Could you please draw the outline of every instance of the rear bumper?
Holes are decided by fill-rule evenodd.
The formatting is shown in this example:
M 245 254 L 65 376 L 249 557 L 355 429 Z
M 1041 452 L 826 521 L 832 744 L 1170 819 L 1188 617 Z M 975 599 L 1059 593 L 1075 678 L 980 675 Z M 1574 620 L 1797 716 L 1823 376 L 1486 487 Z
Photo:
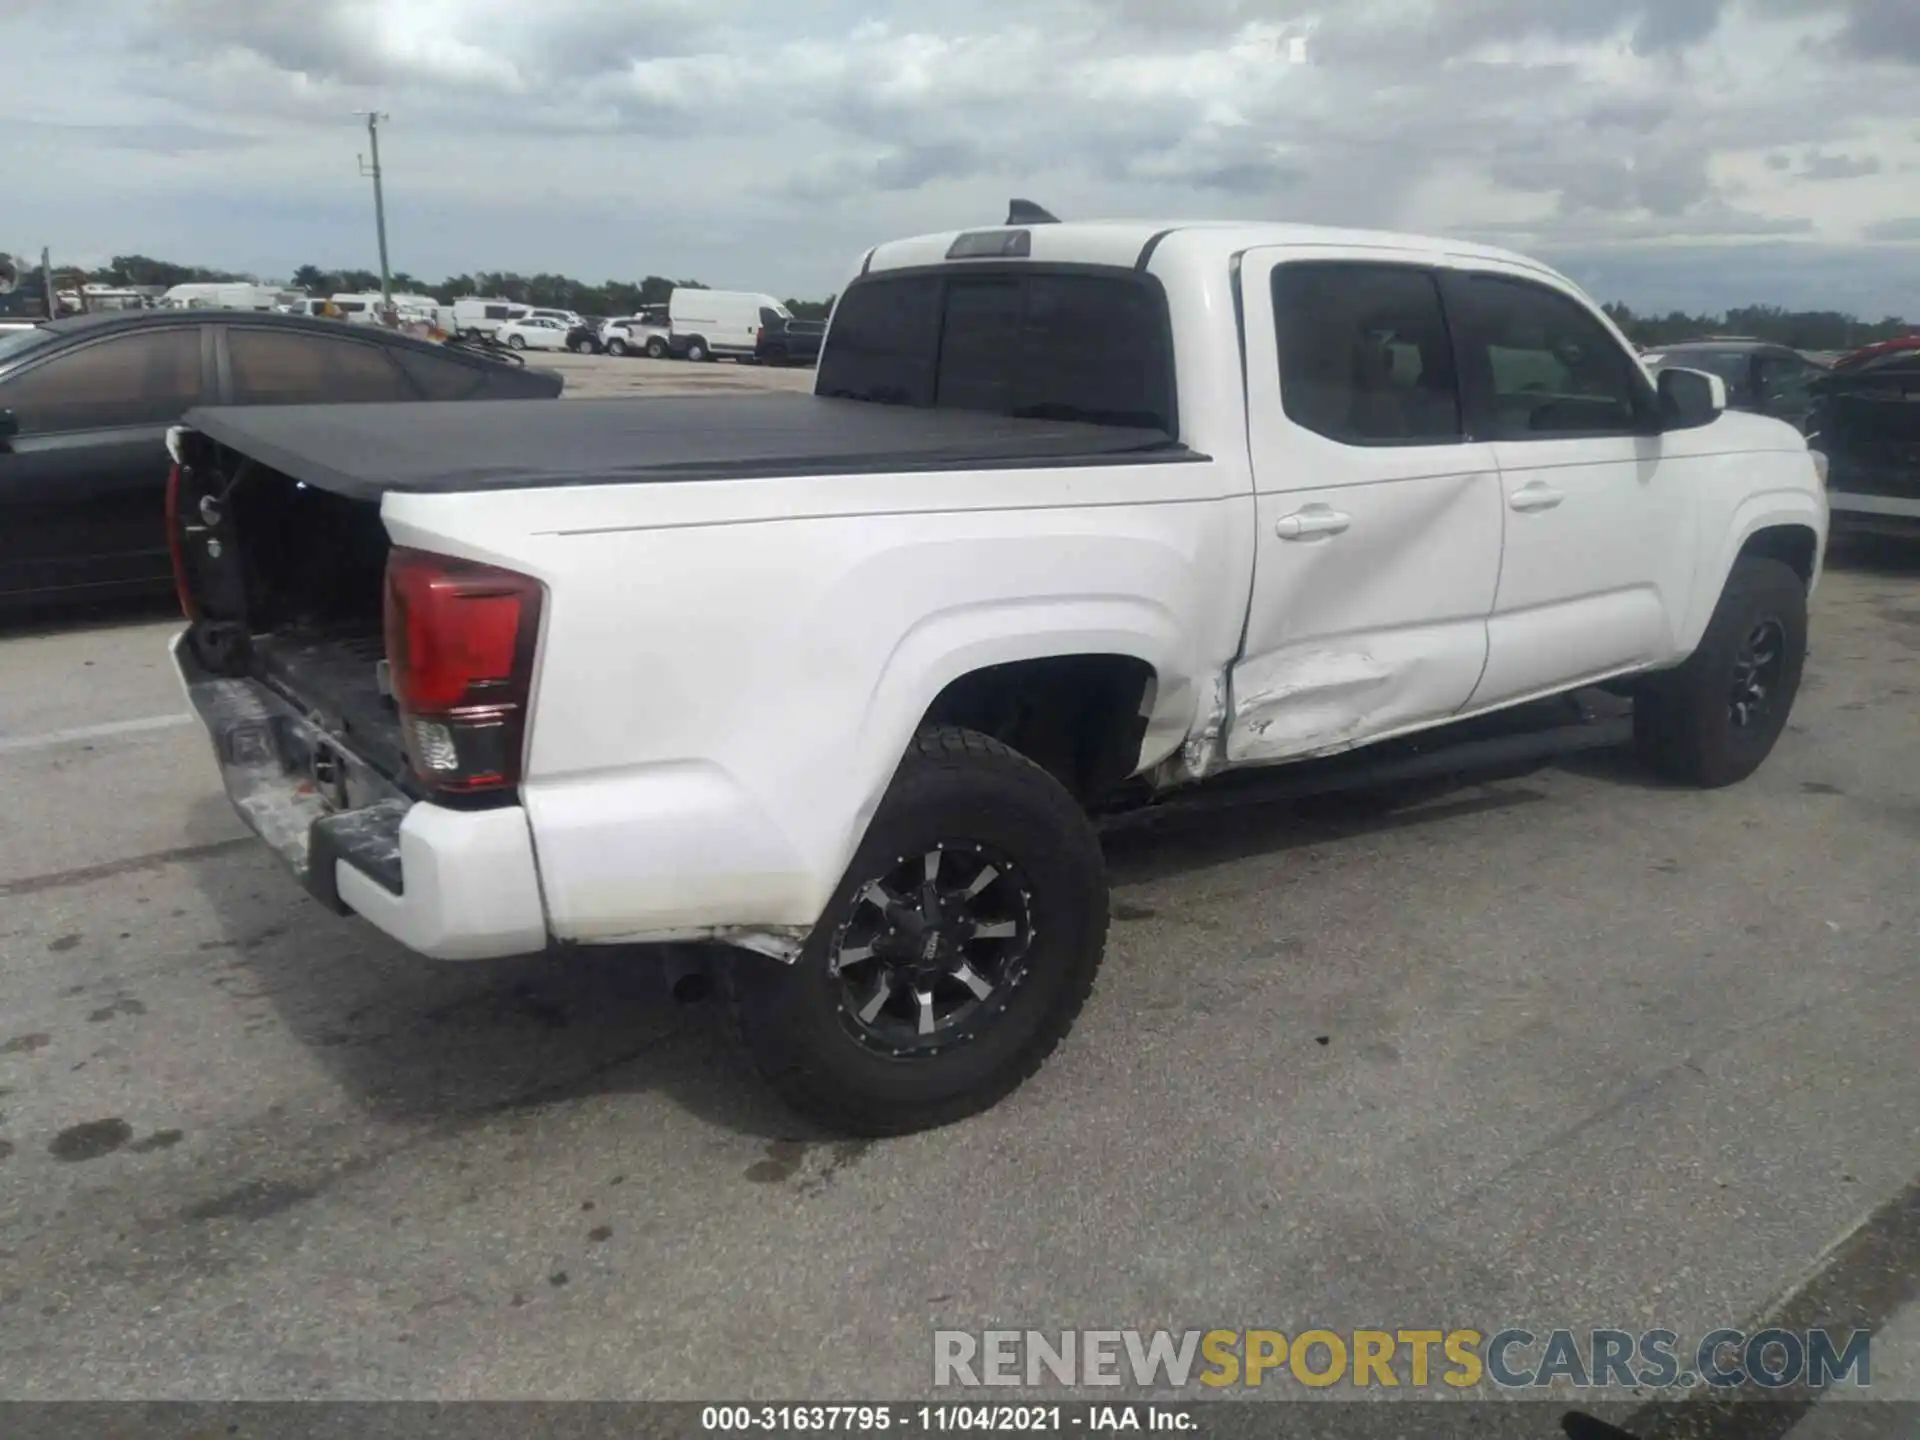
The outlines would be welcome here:
M 461 812 L 411 798 L 274 692 L 255 681 L 211 676 L 195 660 L 183 634 L 172 641 L 171 652 L 189 701 L 209 731 L 227 794 L 241 818 L 280 858 L 313 897 L 338 914 L 357 914 L 415 952 L 438 959 L 483 959 L 544 949 L 548 936 L 527 815 L 520 807 Z

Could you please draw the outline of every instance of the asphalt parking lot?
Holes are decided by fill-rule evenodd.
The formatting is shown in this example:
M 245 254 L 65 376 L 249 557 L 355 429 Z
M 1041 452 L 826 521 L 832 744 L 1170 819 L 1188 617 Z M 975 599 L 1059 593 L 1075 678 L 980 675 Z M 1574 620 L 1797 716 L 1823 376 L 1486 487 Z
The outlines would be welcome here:
M 1749 1322 L 1919 1172 L 1920 734 L 1920 550 L 1882 543 L 1843 552 L 1818 593 L 1807 686 L 1781 749 L 1748 785 L 1708 795 L 1658 788 L 1609 754 L 1406 803 L 1177 807 L 1109 834 L 1117 913 L 1104 976 L 1073 1037 L 1037 1079 L 989 1115 L 946 1131 L 878 1145 L 831 1140 L 802 1129 L 746 1078 L 707 1007 L 676 1007 L 654 966 L 627 952 L 465 965 L 427 963 L 310 903 L 234 819 L 167 665 L 164 610 L 13 627 L 0 635 L 0 1340 L 11 1398 L 866 1398 L 927 1393 L 934 1328 L 1668 1327 L 1687 1334 Z M 811 373 L 562 356 L 570 392 L 811 382 Z

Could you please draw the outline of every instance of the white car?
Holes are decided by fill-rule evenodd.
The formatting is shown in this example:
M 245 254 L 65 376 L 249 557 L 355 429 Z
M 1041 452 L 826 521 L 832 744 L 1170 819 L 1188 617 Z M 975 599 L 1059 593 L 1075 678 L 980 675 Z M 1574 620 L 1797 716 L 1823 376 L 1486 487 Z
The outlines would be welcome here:
M 602 349 L 613 356 L 632 356 L 643 355 L 655 359 L 666 359 L 671 353 L 671 324 L 663 314 L 643 312 L 634 316 L 607 320 L 600 328 L 599 338 Z
M 208 409 L 189 415 L 172 504 L 181 587 L 197 616 L 173 651 L 239 812 L 322 902 L 429 956 L 459 960 L 584 945 L 698 942 L 720 948 L 723 989 L 761 1071 L 800 1110 L 843 1131 L 884 1135 L 939 1125 L 991 1105 L 1032 1074 L 1072 1026 L 1100 968 L 1109 918 L 1106 866 L 1089 810 L 1261 766 L 1276 786 L 1443 772 L 1509 747 L 1629 739 L 1664 776 L 1700 788 L 1741 782 L 1774 748 L 1796 696 L 1829 526 L 1820 465 L 1793 426 L 1726 408 L 1723 382 L 1694 370 L 1646 371 L 1605 313 L 1560 273 L 1512 252 L 1441 239 L 1282 224 L 1019 223 L 877 246 L 840 294 L 811 396 L 736 394 L 537 406 Z M 1633 713 L 1596 728 L 1546 700 L 1610 686 Z M 361 547 L 321 565 L 294 549 L 350 537 Z M 333 637 L 285 623 L 328 613 Z
M 509 348 L 517 350 L 565 350 L 569 348 L 570 327 L 560 320 L 542 315 L 530 315 L 498 323 L 493 338 Z

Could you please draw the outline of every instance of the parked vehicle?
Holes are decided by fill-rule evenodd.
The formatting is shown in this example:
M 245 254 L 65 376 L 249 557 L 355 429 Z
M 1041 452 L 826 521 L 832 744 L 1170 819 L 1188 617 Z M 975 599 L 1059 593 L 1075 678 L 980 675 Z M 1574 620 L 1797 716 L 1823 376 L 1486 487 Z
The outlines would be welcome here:
M 668 302 L 672 353 L 698 363 L 721 357 L 753 358 L 759 342 L 763 310 L 769 310 L 783 320 L 792 318 L 784 306 L 769 295 L 683 287 L 674 289 Z
M 495 340 L 514 350 L 565 350 L 571 348 L 569 343 L 572 332 L 561 320 L 529 314 L 523 317 L 503 322 L 494 331 Z
M 769 307 L 762 307 L 760 329 L 756 340 L 755 357 L 760 363 L 773 365 L 812 364 L 817 362 L 827 329 L 826 322 L 794 319 Z
M 219 309 L 270 312 L 303 298 L 299 292 L 280 287 L 258 285 L 242 282 L 201 282 L 175 285 L 165 291 L 158 303 L 162 309 Z
M 266 313 L 154 310 L 71 317 L 0 336 L 0 605 L 163 592 L 173 583 L 162 514 L 168 461 L 163 448 L 167 428 L 197 404 L 282 405 L 325 402 L 550 398 L 562 392 L 561 377 L 379 330 L 346 330 L 337 322 Z
M 1718 375 L 1727 385 L 1729 407 L 1772 416 L 1803 429 L 1813 405 L 1812 385 L 1829 367 L 1792 348 L 1763 341 L 1739 339 L 1704 339 L 1655 348 L 1643 357 L 1656 371 L 1663 365 L 1685 366 Z
M 380 325 L 381 312 L 388 300 L 380 291 L 367 292 L 340 292 L 329 297 L 329 302 L 341 318 L 351 324 Z M 438 316 L 439 304 L 432 296 L 394 291 L 391 297 L 394 308 L 404 314 Z
M 1920 538 L 1920 347 L 1891 347 L 1847 369 L 1838 369 L 1815 384 L 1815 408 L 1809 420 L 1810 444 L 1828 458 L 1828 499 L 1835 527 Z
M 1790 425 L 1726 410 L 1722 380 L 1676 366 L 1651 379 L 1605 314 L 1559 273 L 1509 252 L 1449 241 L 1288 225 L 1010 224 L 879 245 L 840 297 L 813 394 L 617 399 L 586 406 L 194 411 L 181 438 L 177 544 L 194 619 L 173 653 L 243 815 L 321 900 L 432 956 L 469 959 L 568 944 L 719 942 L 722 989 L 761 1071 L 803 1111 L 841 1129 L 877 1135 L 935 1126 L 994 1104 L 1036 1069 L 1074 1023 L 1100 965 L 1109 915 L 1105 863 L 1087 808 L 1172 791 L 1233 770 L 1459 767 L 1475 727 L 1539 713 L 1537 701 L 1606 682 L 1633 695 L 1632 738 L 1661 773 L 1697 787 L 1734 784 L 1762 764 L 1782 730 L 1797 689 L 1828 522 L 1816 459 Z M 203 497 L 231 497 L 201 529 Z
M 502 323 L 531 315 L 531 307 L 500 298 L 467 297 L 456 299 L 452 308 L 455 332 L 470 337 L 496 334 Z
M 670 323 L 663 307 L 655 307 L 630 317 L 607 320 L 601 328 L 600 337 L 602 348 L 615 356 L 643 354 L 654 359 L 665 359 L 671 354 L 671 336 Z
M 1843 371 L 1853 369 L 1892 354 L 1920 351 L 1920 332 L 1870 344 L 1844 354 L 1834 362 L 1833 369 Z

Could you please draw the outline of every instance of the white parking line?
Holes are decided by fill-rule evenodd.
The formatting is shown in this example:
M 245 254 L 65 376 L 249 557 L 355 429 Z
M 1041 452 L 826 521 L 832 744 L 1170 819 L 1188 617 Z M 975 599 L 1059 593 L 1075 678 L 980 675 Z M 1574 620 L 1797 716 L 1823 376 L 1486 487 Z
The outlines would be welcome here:
M 155 716 L 18 737 L 0 737 L 0 754 L 51 748 L 70 743 L 164 729 L 190 723 L 194 716 L 184 713 Z

